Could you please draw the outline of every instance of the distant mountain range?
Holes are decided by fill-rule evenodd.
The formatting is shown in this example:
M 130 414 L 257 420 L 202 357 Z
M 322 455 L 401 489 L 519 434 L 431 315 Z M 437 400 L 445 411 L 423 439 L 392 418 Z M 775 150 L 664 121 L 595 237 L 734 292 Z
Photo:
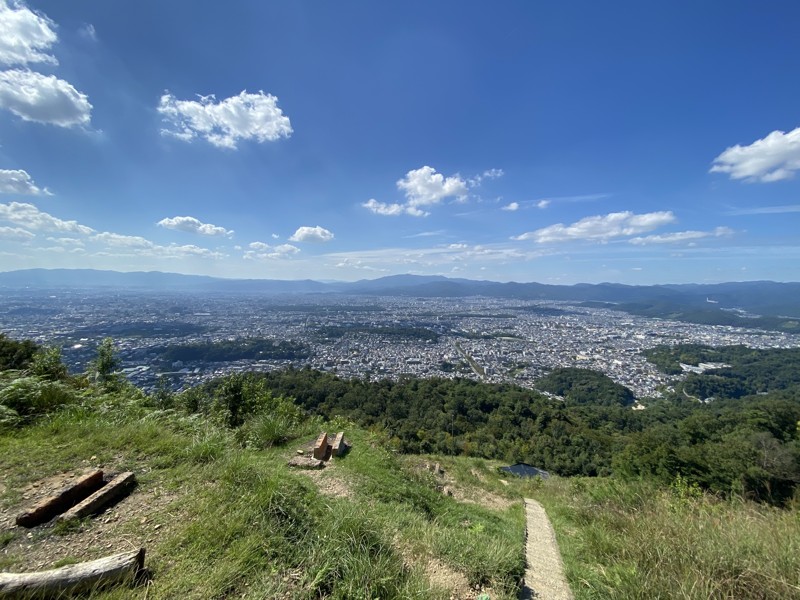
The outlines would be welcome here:
M 537 283 L 506 283 L 450 278 L 439 276 L 397 275 L 353 282 L 321 282 L 309 280 L 228 279 L 158 272 L 124 272 L 79 269 L 31 269 L 0 273 L 0 289 L 25 289 L 38 290 L 70 288 L 151 291 L 179 291 L 229 293 L 294 294 L 300 293 L 430 297 L 456 297 L 479 296 L 535 301 L 553 300 L 579 302 L 621 310 L 629 313 L 701 323 L 752 326 L 800 333 L 800 282 L 783 283 L 766 281 L 735 282 L 715 284 L 687 284 L 636 286 L 609 283 L 565 285 L 552 285 Z

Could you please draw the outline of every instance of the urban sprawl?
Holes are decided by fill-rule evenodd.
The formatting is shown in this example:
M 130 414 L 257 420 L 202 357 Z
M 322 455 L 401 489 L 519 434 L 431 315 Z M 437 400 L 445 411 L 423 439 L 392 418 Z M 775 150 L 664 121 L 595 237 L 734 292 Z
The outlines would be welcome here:
M 660 396 L 671 378 L 661 373 L 640 354 L 642 350 L 663 344 L 700 343 L 715 346 L 741 344 L 756 348 L 800 347 L 800 335 L 721 326 L 707 326 L 632 316 L 621 312 L 563 302 L 537 302 L 476 297 L 464 298 L 421 298 L 324 295 L 268 297 L 263 296 L 61 291 L 48 293 L 8 292 L 0 300 L 0 328 L 8 335 L 62 347 L 63 359 L 74 373 L 85 369 L 102 338 L 113 337 L 125 376 L 134 384 L 151 391 L 164 376 L 176 391 L 231 372 L 306 367 L 333 372 L 344 378 L 395 379 L 405 376 L 478 379 L 488 382 L 534 387 L 535 381 L 555 367 L 579 367 L 601 371 L 642 398 Z M 256 358 L 222 361 L 165 361 L 163 355 L 168 346 L 232 341 L 259 337 L 276 342 L 290 341 L 307 350 L 302 358 Z

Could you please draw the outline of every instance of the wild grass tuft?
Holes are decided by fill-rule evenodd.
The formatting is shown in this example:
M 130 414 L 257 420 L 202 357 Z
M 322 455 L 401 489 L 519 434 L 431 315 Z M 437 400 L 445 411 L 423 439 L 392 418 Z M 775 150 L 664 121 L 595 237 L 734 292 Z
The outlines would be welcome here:
M 568 577 L 577 599 L 600 598 L 681 598 L 701 600 L 731 598 L 800 599 L 800 523 L 796 510 L 773 508 L 738 499 L 725 501 L 703 493 L 679 480 L 667 490 L 645 482 L 623 482 L 612 479 L 551 479 L 532 495 L 544 504 L 555 526 Z

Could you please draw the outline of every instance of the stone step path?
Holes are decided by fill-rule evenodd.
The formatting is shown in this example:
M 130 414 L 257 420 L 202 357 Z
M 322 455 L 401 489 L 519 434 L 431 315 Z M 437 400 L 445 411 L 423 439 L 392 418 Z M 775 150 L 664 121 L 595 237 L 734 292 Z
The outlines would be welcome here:
M 552 526 L 542 506 L 536 501 L 532 499 L 525 499 L 525 505 L 527 529 L 526 534 L 526 569 L 521 599 L 551 600 L 573 600 L 573 596 L 565 578 L 563 565 Z

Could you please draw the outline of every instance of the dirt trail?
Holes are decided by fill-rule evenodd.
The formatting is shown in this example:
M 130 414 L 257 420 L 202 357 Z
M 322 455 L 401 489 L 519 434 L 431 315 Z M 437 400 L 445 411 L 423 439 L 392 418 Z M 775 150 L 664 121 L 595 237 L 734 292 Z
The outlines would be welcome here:
M 526 562 L 525 583 L 521 599 L 553 600 L 572 600 L 573 596 L 564 576 L 562 561 L 552 526 L 542 506 L 534 500 L 525 498 L 525 506 L 527 527 L 526 544 Z

